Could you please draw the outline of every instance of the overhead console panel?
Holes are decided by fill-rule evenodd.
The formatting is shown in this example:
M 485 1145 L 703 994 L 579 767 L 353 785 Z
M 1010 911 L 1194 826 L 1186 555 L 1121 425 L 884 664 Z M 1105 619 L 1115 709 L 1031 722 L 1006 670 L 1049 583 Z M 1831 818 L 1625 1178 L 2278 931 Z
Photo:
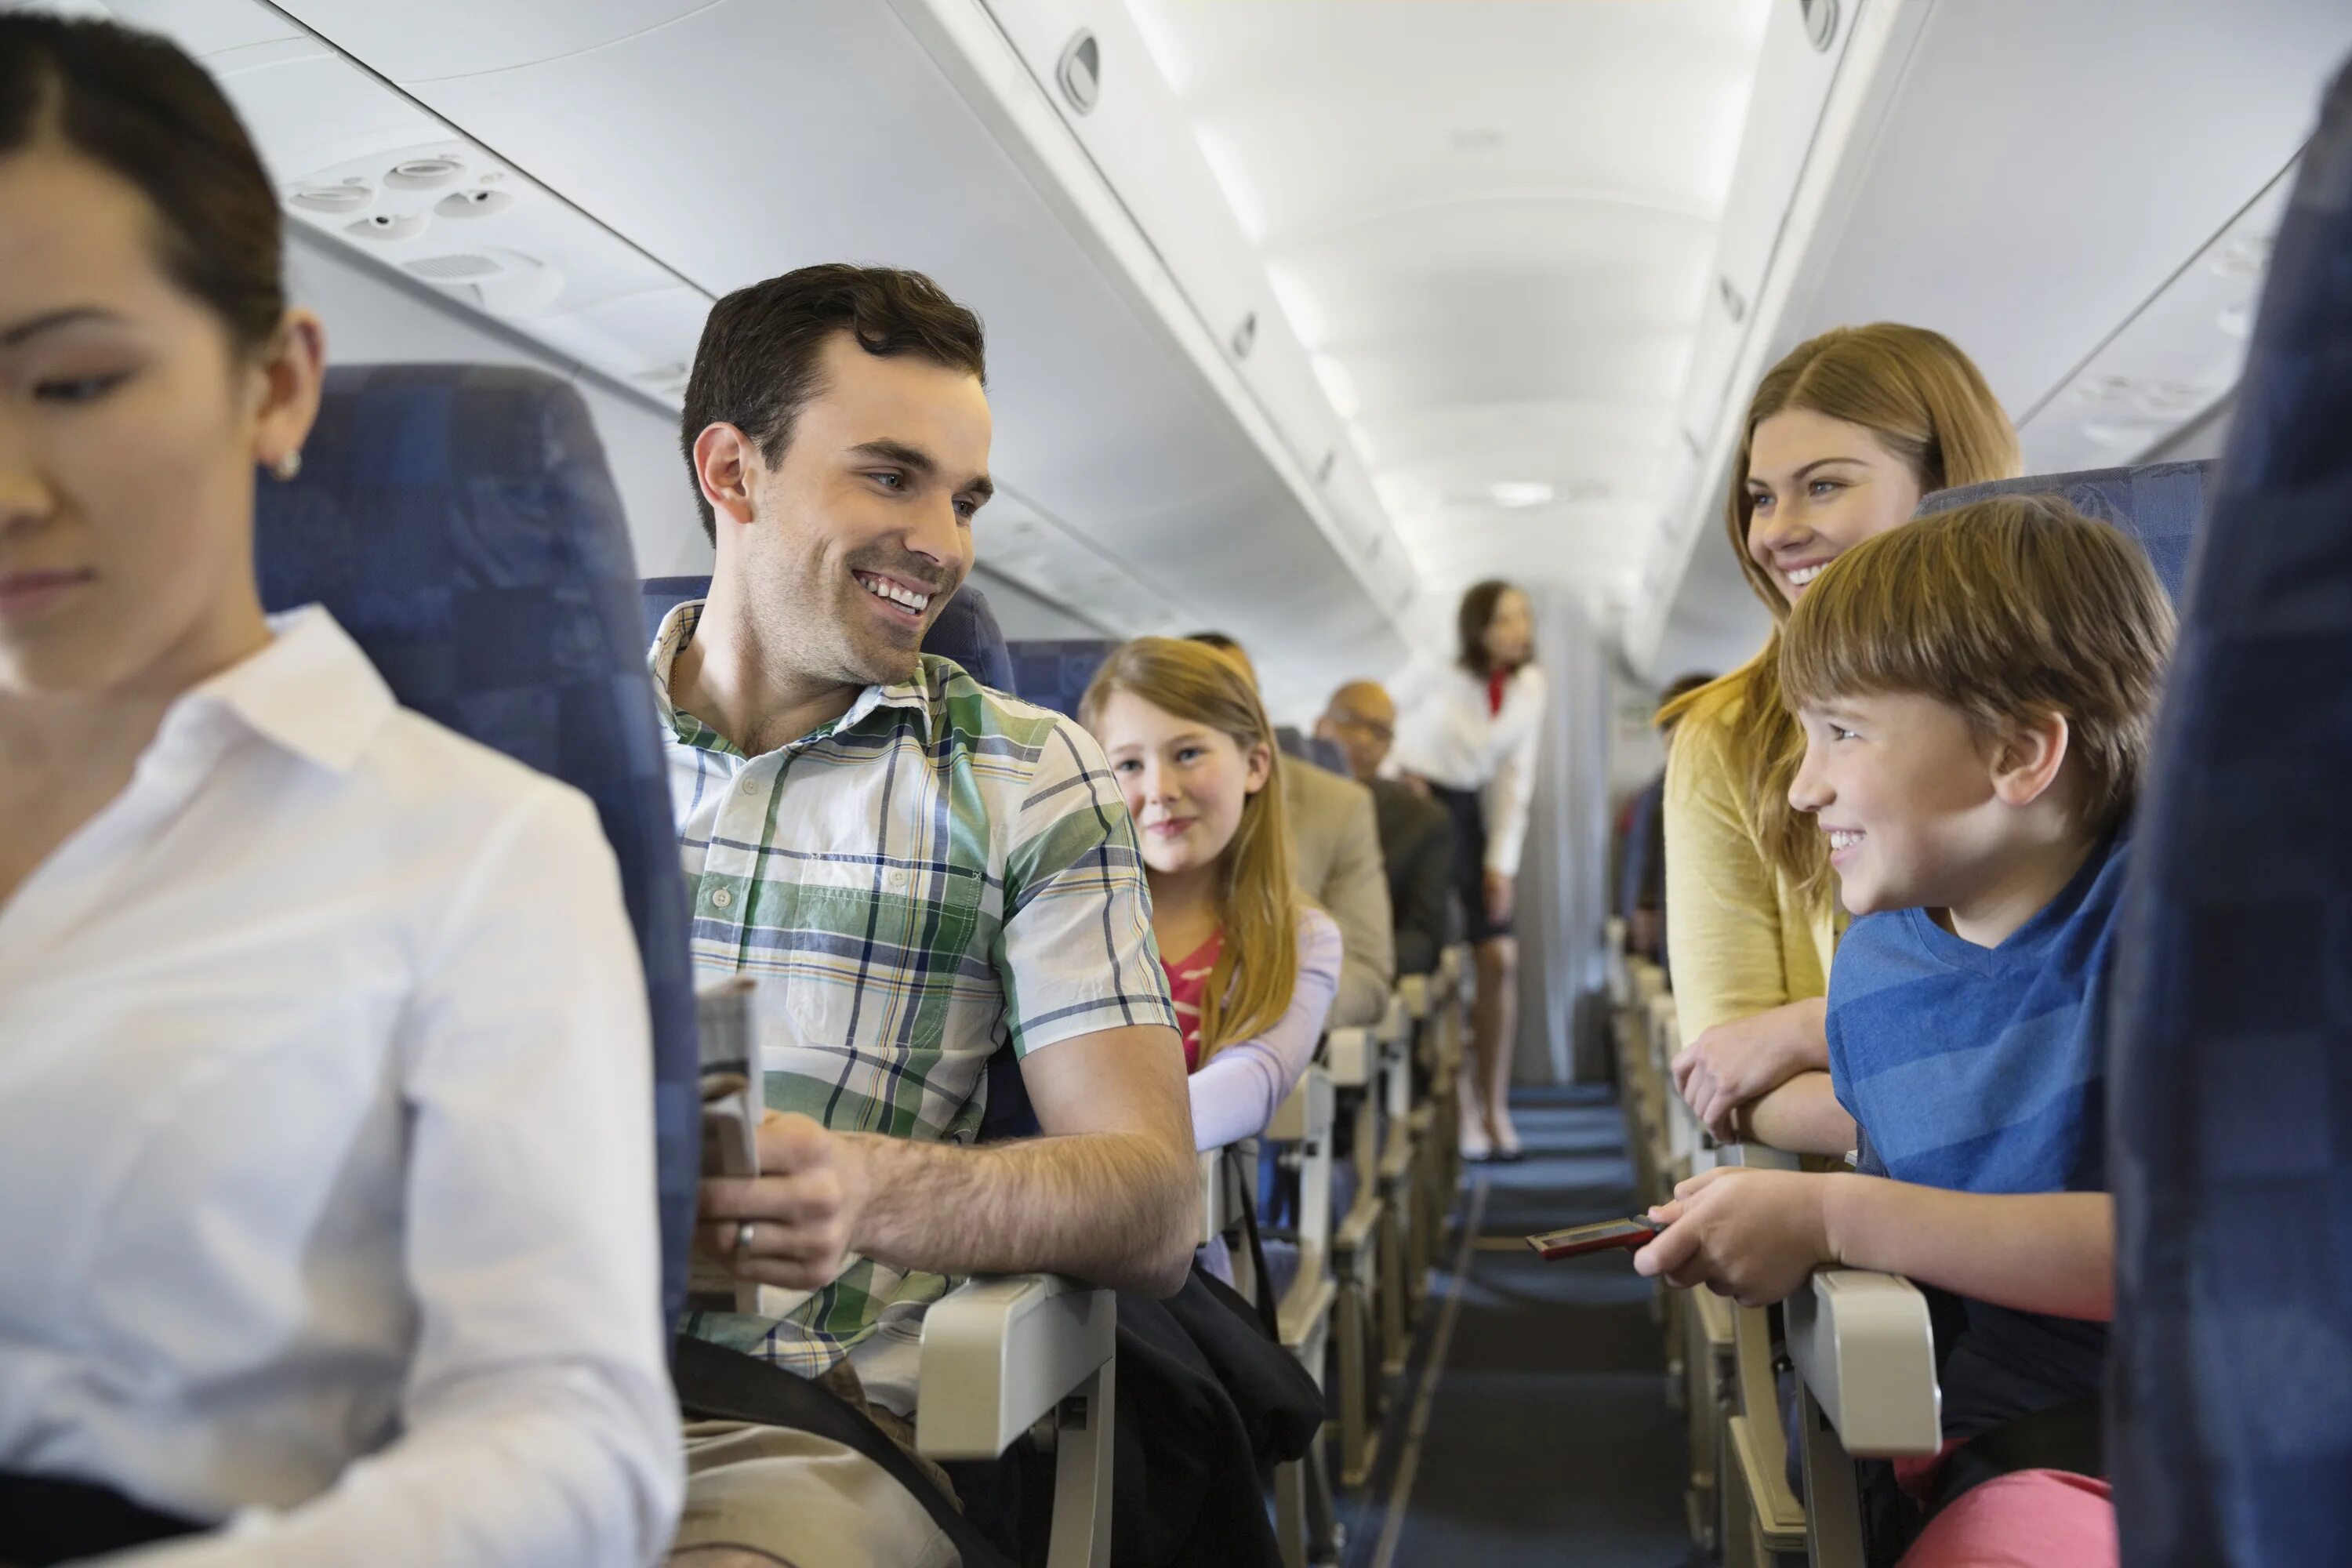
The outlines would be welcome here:
M 394 7 L 365 0 L 118 0 L 116 15 L 177 35 L 220 73 L 261 140 L 293 219 L 674 406 L 710 300 L 755 280 L 822 259 L 887 262 L 925 270 L 981 314 L 987 328 L 1000 497 L 978 524 L 980 558 L 993 569 L 1115 633 L 1190 629 L 1213 618 L 1254 642 L 1296 701 L 1403 656 L 1393 625 L 1414 589 L 1360 478 L 1282 380 L 1300 373 L 1276 311 L 1260 309 L 1255 338 L 1196 309 L 1047 98 L 1046 88 L 977 0 L 783 5 L 762 0 L 412 0 Z M 1137 89 L 1140 52 L 1121 42 L 1098 54 L 1105 124 Z M 1234 374 L 1255 360 L 1263 387 Z

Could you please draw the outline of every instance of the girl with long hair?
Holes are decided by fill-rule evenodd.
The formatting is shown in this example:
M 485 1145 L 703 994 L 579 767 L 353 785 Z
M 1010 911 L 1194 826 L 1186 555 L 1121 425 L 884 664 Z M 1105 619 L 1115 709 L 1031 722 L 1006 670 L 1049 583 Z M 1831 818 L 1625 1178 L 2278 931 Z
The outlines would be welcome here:
M 1518 1160 L 1522 1152 L 1507 1104 L 1517 997 L 1517 949 L 1513 928 L 1516 885 L 1532 800 L 1536 749 L 1546 692 L 1543 672 L 1534 662 L 1534 621 L 1528 595 L 1506 581 L 1487 580 L 1470 586 L 1457 605 L 1455 652 L 1448 661 L 1419 661 L 1391 685 L 1398 710 L 1393 764 L 1446 810 L 1454 825 L 1455 883 L 1476 965 L 1471 1051 L 1462 1083 L 1460 1147 L 1465 1160 Z
M 1128 642 L 1110 655 L 1080 703 L 1080 721 L 1099 740 L 1136 825 L 1151 894 L 1155 935 L 1182 1029 L 1197 1147 L 1214 1149 L 1261 1133 L 1309 1063 L 1337 989 L 1343 949 L 1337 924 L 1303 897 L 1295 886 L 1274 731 L 1253 685 L 1233 660 L 1199 643 L 1149 637 Z
M 2016 476 L 2021 467 L 2015 430 L 1975 364 L 1942 334 L 1898 323 L 1833 329 L 1796 347 L 1762 378 L 1748 408 L 1725 510 L 1727 533 L 1743 573 L 1776 623 L 1761 652 L 1742 668 L 1666 706 L 1660 718 L 1674 724 L 1664 795 L 1668 947 L 1675 956 L 1677 1013 L 1685 1044 L 1672 1064 L 1676 1084 L 1693 1110 L 1720 1137 L 1740 1132 L 1782 1147 L 1839 1153 L 1851 1146 L 1851 1121 L 1825 1093 L 1765 1097 L 1802 1072 L 1827 1072 L 1824 997 L 1839 923 L 1824 837 L 1788 797 L 1805 747 L 1800 725 L 1783 705 L 1780 682 L 1780 625 L 1820 571 L 1843 552 L 1907 521 L 1928 491 Z

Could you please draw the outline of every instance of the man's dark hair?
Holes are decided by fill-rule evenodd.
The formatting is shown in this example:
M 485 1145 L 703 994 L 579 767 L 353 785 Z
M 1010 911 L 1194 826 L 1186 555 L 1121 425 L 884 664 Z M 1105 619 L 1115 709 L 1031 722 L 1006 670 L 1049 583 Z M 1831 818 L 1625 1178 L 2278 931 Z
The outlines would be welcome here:
M 983 331 L 979 319 L 922 274 L 909 270 L 835 263 L 803 268 L 734 291 L 714 304 L 703 330 L 684 400 L 680 438 L 706 533 L 716 542 L 716 519 L 694 467 L 694 446 L 711 424 L 730 423 L 751 438 L 771 468 L 782 460 L 799 412 L 819 391 L 820 355 L 827 340 L 836 331 L 848 331 L 865 351 L 880 358 L 910 353 L 985 381 Z
M 1190 633 L 1183 640 L 1205 645 L 1221 652 L 1231 653 L 1238 650 L 1240 645 L 1232 637 L 1221 632 L 1211 630 Z
M 100 21 L 16 12 L 0 16 L 0 153 L 14 153 L 50 139 L 137 187 L 154 210 L 161 260 L 174 283 L 217 316 L 240 354 L 261 350 L 277 331 L 287 310 L 281 273 L 281 219 L 275 191 L 246 130 L 213 78 L 173 43 L 160 37 Z

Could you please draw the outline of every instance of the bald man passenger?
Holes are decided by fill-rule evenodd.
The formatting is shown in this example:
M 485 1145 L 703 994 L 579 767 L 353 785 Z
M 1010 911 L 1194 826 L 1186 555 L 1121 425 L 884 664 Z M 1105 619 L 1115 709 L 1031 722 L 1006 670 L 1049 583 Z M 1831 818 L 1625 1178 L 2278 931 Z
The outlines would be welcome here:
M 1344 685 L 1333 695 L 1317 726 L 1317 735 L 1338 742 L 1355 778 L 1371 791 L 1391 910 L 1396 973 L 1400 975 L 1430 973 L 1451 936 L 1452 836 L 1448 816 L 1441 807 L 1400 782 L 1377 776 L 1392 743 L 1397 716 L 1394 701 L 1379 683 L 1363 679 Z

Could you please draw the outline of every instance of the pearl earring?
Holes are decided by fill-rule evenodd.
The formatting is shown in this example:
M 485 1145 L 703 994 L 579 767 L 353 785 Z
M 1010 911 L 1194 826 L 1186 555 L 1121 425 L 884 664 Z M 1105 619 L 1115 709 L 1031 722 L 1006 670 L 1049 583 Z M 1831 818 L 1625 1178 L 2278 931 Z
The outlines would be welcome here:
M 290 450 L 278 458 L 272 466 L 271 471 L 276 479 L 282 482 L 291 481 L 297 478 L 301 471 L 302 460 L 301 454 L 299 448 Z

